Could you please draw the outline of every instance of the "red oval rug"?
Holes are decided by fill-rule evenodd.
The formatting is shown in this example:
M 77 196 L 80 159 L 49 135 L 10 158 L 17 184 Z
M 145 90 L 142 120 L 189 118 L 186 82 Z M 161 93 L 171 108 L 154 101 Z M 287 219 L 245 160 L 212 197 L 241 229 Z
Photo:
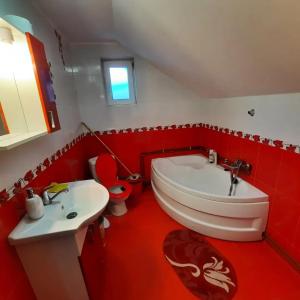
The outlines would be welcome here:
M 204 300 L 223 300 L 232 299 L 236 292 L 237 288 L 237 278 L 233 267 L 228 260 L 201 235 L 190 230 L 177 230 L 169 233 L 165 239 L 163 247 L 164 254 L 167 260 L 171 265 L 185 286 L 196 296 Z

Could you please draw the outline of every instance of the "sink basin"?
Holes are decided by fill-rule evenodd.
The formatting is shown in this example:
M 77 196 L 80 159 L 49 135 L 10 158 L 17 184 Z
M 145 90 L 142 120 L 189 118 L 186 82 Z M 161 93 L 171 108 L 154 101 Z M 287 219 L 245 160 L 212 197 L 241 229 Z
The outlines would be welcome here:
M 106 188 L 94 180 L 88 180 L 68 183 L 69 187 L 69 192 L 63 192 L 56 197 L 52 204 L 45 206 L 45 214 L 40 220 L 32 220 L 26 215 L 11 233 L 8 237 L 10 244 L 14 245 L 36 296 L 36 300 L 50 300 L 54 299 L 75 300 L 88 300 L 89 298 L 81 268 L 80 261 L 80 257 L 85 239 L 88 225 L 97 219 L 103 211 L 108 203 L 109 198 L 109 194 Z M 51 286 L 56 288 L 49 288 L 49 282 Z
M 47 238 L 69 234 L 76 231 L 92 222 L 98 218 L 105 208 L 109 199 L 109 194 L 106 188 L 94 180 L 87 180 L 68 183 L 70 191 L 61 193 L 54 199 L 53 204 L 45 206 L 45 214 L 40 220 L 31 220 L 26 214 L 16 227 L 10 234 L 8 238 L 11 245 L 16 245 L 30 242 L 35 240 L 39 240 Z

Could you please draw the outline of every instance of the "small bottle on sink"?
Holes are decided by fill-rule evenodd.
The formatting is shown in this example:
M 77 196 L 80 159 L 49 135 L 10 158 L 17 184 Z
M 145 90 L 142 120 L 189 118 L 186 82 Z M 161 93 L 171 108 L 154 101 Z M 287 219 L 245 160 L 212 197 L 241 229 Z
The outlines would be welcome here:
M 26 210 L 29 217 L 34 220 L 39 219 L 44 216 L 44 206 L 41 197 L 34 193 L 32 188 L 28 188 L 26 191 L 27 193 L 26 206 Z

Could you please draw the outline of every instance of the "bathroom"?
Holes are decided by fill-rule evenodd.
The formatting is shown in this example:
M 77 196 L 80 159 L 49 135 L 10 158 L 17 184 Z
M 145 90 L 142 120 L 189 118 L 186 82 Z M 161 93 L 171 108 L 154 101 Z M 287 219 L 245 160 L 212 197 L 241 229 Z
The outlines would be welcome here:
M 96 0 L 75 1 L 41 0 L 0 0 L 0 300 L 21 300 L 150 299 L 236 299 L 289 300 L 300 299 L 300 131 L 300 80 L 299 4 L 294 1 L 264 1 Z M 112 70 L 119 71 L 115 82 Z

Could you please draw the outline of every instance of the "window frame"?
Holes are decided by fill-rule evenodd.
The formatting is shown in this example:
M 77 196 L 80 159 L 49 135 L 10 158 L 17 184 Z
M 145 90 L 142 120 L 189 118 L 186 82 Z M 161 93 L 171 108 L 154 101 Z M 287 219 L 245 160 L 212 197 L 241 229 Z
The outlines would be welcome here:
M 101 59 L 101 64 L 103 80 L 106 98 L 106 101 L 109 106 L 121 105 L 129 105 L 136 104 L 136 90 L 135 85 L 134 62 L 134 58 L 124 58 L 122 59 Z M 129 100 L 114 100 L 112 93 L 112 87 L 110 73 L 109 69 L 113 67 L 118 68 L 126 67 L 128 74 Z

